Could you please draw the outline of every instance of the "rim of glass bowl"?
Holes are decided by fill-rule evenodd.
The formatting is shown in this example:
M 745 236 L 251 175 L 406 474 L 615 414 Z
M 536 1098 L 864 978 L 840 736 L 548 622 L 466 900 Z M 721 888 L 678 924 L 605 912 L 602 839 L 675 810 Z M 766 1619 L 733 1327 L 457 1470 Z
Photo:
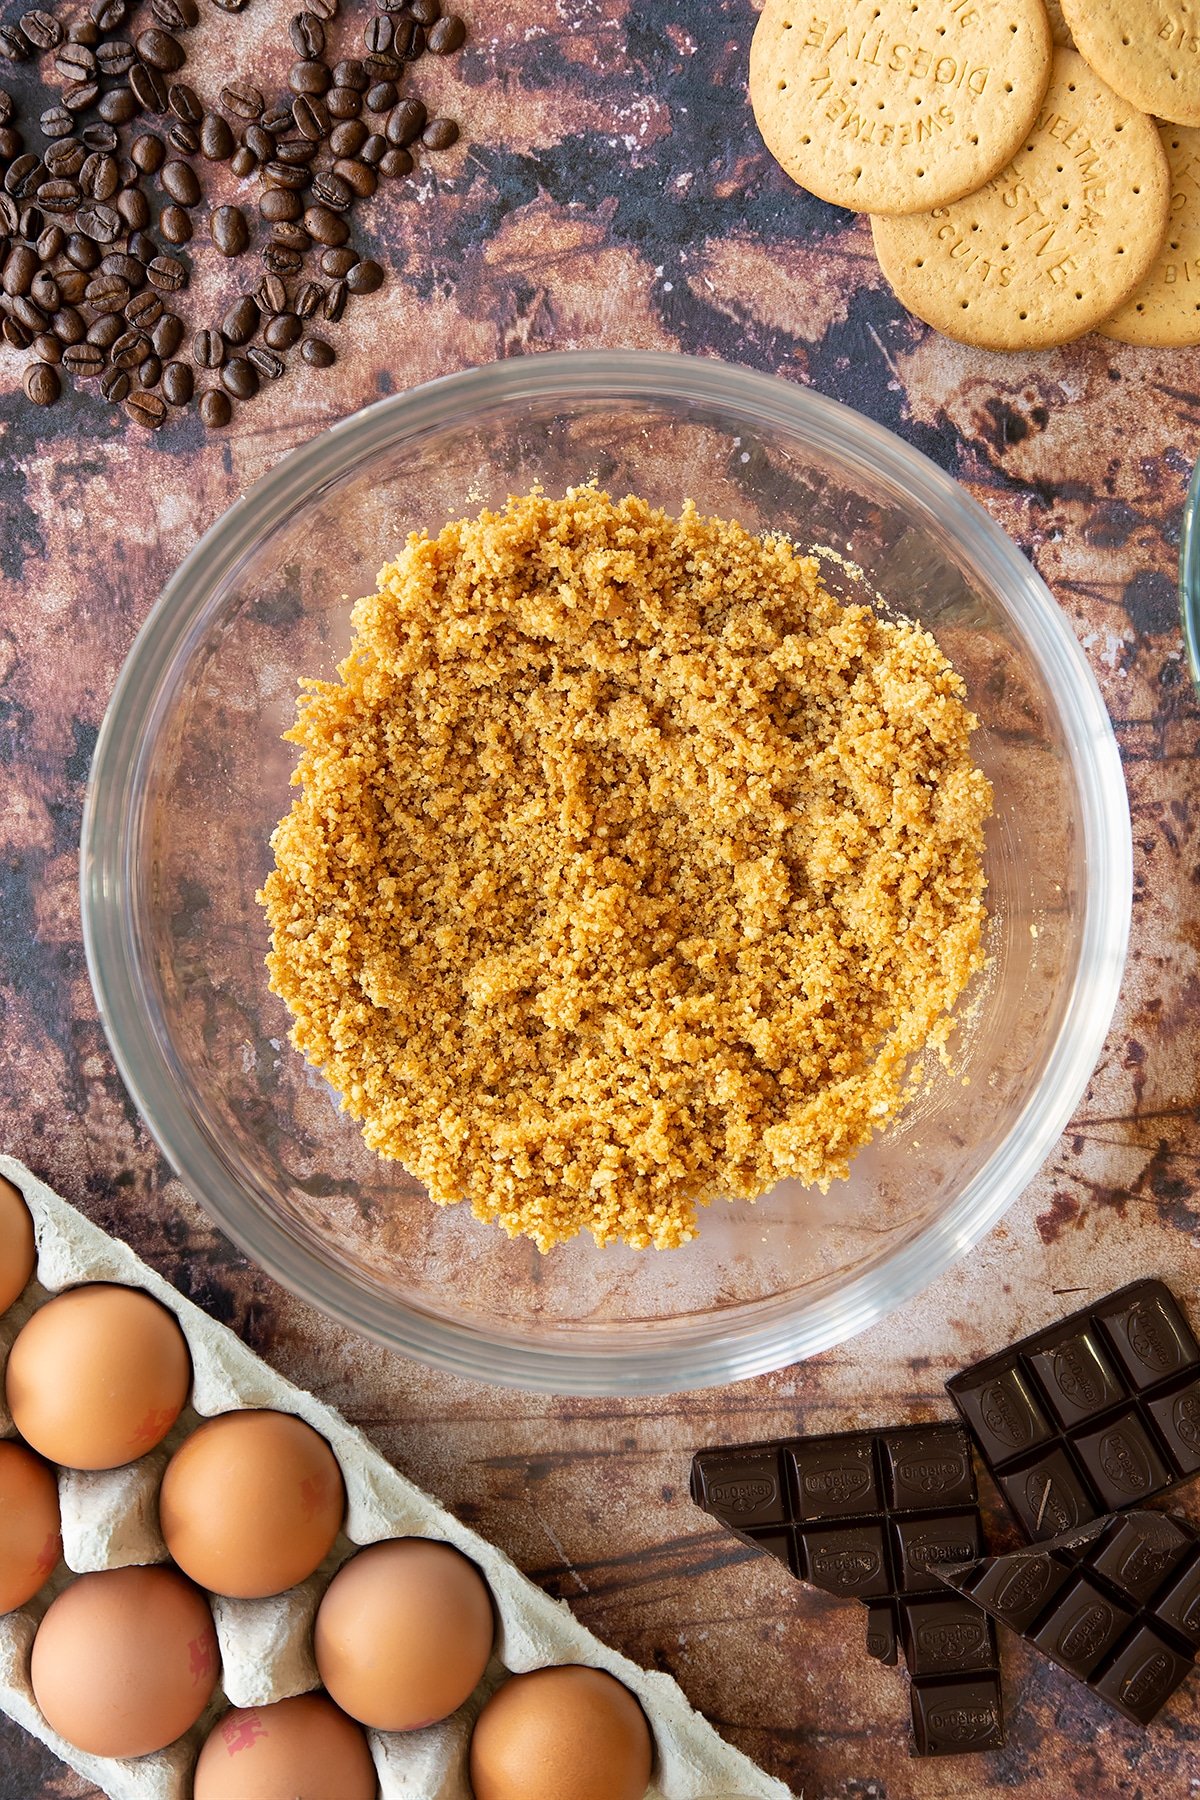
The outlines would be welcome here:
M 1129 928 L 1132 886 L 1131 828 L 1118 751 L 1100 690 L 1063 615 L 1040 577 L 985 510 L 935 465 L 880 425 L 814 392 L 727 363 L 654 352 L 561 352 L 514 359 L 444 377 L 371 405 L 287 455 L 217 520 L 171 578 L 134 642 L 108 707 L 95 752 L 82 825 L 81 886 L 84 943 L 97 1004 L 120 1072 L 145 1121 L 180 1179 L 225 1233 L 276 1279 L 338 1321 L 406 1355 L 462 1375 L 538 1391 L 602 1395 L 683 1391 L 751 1377 L 842 1343 L 918 1293 L 991 1229 L 1032 1178 L 1065 1127 L 1097 1061 L 1117 998 Z M 714 1322 L 711 1315 L 604 1331 L 571 1328 L 540 1338 L 438 1315 L 358 1282 L 336 1263 L 321 1259 L 280 1217 L 252 1199 L 218 1146 L 190 1115 L 150 1021 L 135 945 L 131 856 L 135 853 L 148 749 L 165 706 L 164 688 L 197 637 L 207 597 L 234 572 L 243 556 L 297 504 L 365 456 L 456 418 L 478 418 L 503 404 L 553 397 L 567 407 L 586 399 L 674 399 L 742 413 L 756 432 L 820 433 L 853 472 L 892 481 L 913 513 L 953 532 L 979 573 L 1005 594 L 1058 700 L 1080 783 L 1087 878 L 1082 939 L 1072 994 L 1042 1081 L 1010 1133 L 950 1208 L 915 1238 L 832 1293 L 756 1302 L 749 1316 Z
M 1180 550 L 1179 601 L 1185 655 L 1197 696 L 1200 697 L 1200 460 L 1193 470 L 1185 503 Z

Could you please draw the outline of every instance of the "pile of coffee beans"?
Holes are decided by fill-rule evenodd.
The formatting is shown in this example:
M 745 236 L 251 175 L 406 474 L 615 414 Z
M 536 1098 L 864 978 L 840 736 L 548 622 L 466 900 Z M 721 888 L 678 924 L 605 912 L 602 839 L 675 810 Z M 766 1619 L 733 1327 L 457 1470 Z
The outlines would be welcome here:
M 384 181 L 408 176 L 420 151 L 443 151 L 458 141 L 458 125 L 400 91 L 410 68 L 423 54 L 450 55 L 462 46 L 466 27 L 437 0 L 383 0 L 362 31 L 363 54 L 335 60 L 330 49 L 340 0 L 312 0 L 289 22 L 293 61 L 286 95 L 271 99 L 249 81 L 227 84 L 210 103 L 185 78 L 185 35 L 199 20 L 198 0 L 149 0 L 154 24 L 129 27 L 131 0 L 92 0 L 88 10 L 67 20 L 39 8 L 0 28 L 0 63 L 27 63 L 40 56 L 56 76 L 57 93 L 31 129 L 11 93 L 0 87 L 0 333 L 9 345 L 30 352 L 23 388 L 31 403 L 48 407 L 60 397 L 64 377 L 94 388 L 138 424 L 154 430 L 196 398 L 200 418 L 213 429 L 229 424 L 234 407 L 286 373 L 288 350 L 310 367 L 327 368 L 336 358 L 324 326 L 337 323 L 353 297 L 376 292 L 385 278 L 383 268 L 351 247 L 351 214 Z M 221 319 L 188 331 L 177 299 L 190 283 L 187 245 L 204 238 L 230 263 L 255 257 L 259 269 Z M 205 164 L 226 164 L 239 183 L 255 182 L 251 202 L 204 207 Z M 223 11 L 239 11 L 246 0 L 213 0 Z

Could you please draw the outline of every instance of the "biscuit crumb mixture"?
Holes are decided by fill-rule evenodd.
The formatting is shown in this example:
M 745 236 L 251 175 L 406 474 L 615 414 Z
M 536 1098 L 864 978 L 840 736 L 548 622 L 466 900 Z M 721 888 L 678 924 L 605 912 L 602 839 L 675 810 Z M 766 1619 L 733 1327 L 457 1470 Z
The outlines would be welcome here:
M 442 1205 L 468 1199 L 476 1215 L 547 1248 L 587 1229 L 599 1244 L 675 1247 L 697 1234 L 696 1207 L 720 1197 L 756 1198 L 786 1176 L 825 1188 L 904 1101 L 913 1055 L 944 1043 L 954 1002 L 981 963 L 983 825 L 992 805 L 988 781 L 972 762 L 963 684 L 927 632 L 830 597 L 812 558 L 685 504 L 680 518 L 584 486 L 557 500 L 537 491 L 428 537 L 416 533 L 353 612 L 353 647 L 335 682 L 306 681 L 291 739 L 301 746 L 295 803 L 272 837 L 276 865 L 260 895 L 272 931 L 271 984 L 293 1013 L 292 1041 L 335 1087 L 374 1151 L 402 1162 Z

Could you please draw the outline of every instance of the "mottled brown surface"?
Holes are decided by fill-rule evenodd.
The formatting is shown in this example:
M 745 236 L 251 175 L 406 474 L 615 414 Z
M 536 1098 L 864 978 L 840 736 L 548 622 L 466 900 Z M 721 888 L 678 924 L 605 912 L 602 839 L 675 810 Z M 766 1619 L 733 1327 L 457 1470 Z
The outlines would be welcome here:
M 1200 716 L 1181 665 L 1173 586 L 1182 494 L 1200 443 L 1199 354 L 1131 351 L 1099 340 L 1013 362 L 953 347 L 908 320 L 881 284 L 865 227 L 799 193 L 759 149 L 741 85 L 753 16 L 747 0 L 518 0 L 475 14 L 473 45 L 437 77 L 471 138 L 415 196 L 389 196 L 366 216 L 395 278 L 348 319 L 332 376 L 291 378 L 243 413 L 234 432 L 206 443 L 193 423 L 151 440 L 84 398 L 35 416 L 16 396 L 16 359 L 0 352 L 0 824 L 5 973 L 0 999 L 0 1139 L 295 1379 L 340 1407 L 393 1458 L 629 1654 L 669 1670 L 723 1731 L 810 1800 L 942 1800 L 1009 1793 L 1180 1800 L 1200 1790 L 1200 1680 L 1143 1737 L 1021 1649 L 1005 1645 L 1010 1747 L 986 1760 L 911 1762 L 903 1678 L 862 1654 L 862 1617 L 806 1592 L 717 1532 L 685 1499 L 687 1455 L 698 1442 L 941 1413 L 941 1381 L 954 1367 L 1136 1272 L 1165 1274 L 1199 1306 Z M 1037 1181 L 986 1243 L 899 1318 L 820 1360 L 729 1391 L 629 1404 L 544 1401 L 443 1377 L 371 1349 L 289 1299 L 220 1240 L 156 1155 L 120 1087 L 97 1021 L 80 950 L 76 848 L 83 783 L 102 708 L 134 633 L 171 568 L 237 494 L 297 441 L 379 394 L 474 362 L 548 348 L 624 344 L 721 354 L 808 384 L 878 417 L 959 477 L 1031 554 L 1086 648 L 1116 722 L 1133 803 L 1136 891 L 1129 975 L 1107 1048 L 1075 1120 Z M 0 1729 L 1 1800 L 93 1793 L 7 1724 Z M 255 0 L 245 18 L 263 28 L 287 7 Z

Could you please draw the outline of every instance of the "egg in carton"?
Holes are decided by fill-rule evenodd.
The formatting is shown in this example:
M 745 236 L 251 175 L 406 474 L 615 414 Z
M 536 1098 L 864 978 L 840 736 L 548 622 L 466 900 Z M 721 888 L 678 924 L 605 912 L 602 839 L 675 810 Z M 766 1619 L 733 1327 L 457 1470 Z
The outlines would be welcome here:
M 656 1746 L 653 1779 L 645 1800 L 788 1800 L 790 1791 L 725 1742 L 689 1704 L 671 1676 L 644 1670 L 607 1646 L 520 1572 L 502 1552 L 468 1528 L 402 1475 L 339 1413 L 283 1379 L 234 1335 L 178 1293 L 122 1243 L 99 1229 L 14 1159 L 0 1156 L 0 1173 L 20 1190 L 33 1217 L 38 1251 L 35 1279 L 0 1321 L 0 1437 L 14 1433 L 3 1399 L 2 1376 L 12 1342 L 30 1315 L 57 1292 L 87 1282 L 110 1282 L 142 1289 L 173 1312 L 188 1342 L 194 1375 L 189 1404 L 161 1445 L 132 1463 L 98 1472 L 58 1469 L 64 1559 L 35 1601 L 0 1618 L 0 1708 L 114 1800 L 188 1800 L 196 1754 L 214 1721 L 228 1706 L 253 1708 L 320 1688 L 311 1639 L 316 1608 L 335 1571 L 360 1547 L 395 1537 L 425 1537 L 453 1545 L 478 1567 L 491 1590 L 498 1627 L 492 1659 L 478 1688 L 457 1712 L 437 1725 L 405 1733 L 367 1732 L 383 1800 L 472 1800 L 467 1768 L 471 1730 L 481 1708 L 509 1674 L 575 1662 L 607 1671 L 638 1697 Z M 76 1750 L 53 1731 L 37 1707 L 30 1680 L 31 1647 L 40 1621 L 50 1603 L 77 1574 L 169 1560 L 158 1522 L 158 1491 L 169 1457 L 205 1417 L 259 1407 L 293 1414 L 307 1422 L 332 1448 L 344 1476 L 347 1505 L 342 1531 L 316 1575 L 281 1594 L 257 1601 L 210 1596 L 221 1655 L 221 1678 L 209 1706 L 191 1731 L 164 1750 L 135 1759 L 104 1758 Z

